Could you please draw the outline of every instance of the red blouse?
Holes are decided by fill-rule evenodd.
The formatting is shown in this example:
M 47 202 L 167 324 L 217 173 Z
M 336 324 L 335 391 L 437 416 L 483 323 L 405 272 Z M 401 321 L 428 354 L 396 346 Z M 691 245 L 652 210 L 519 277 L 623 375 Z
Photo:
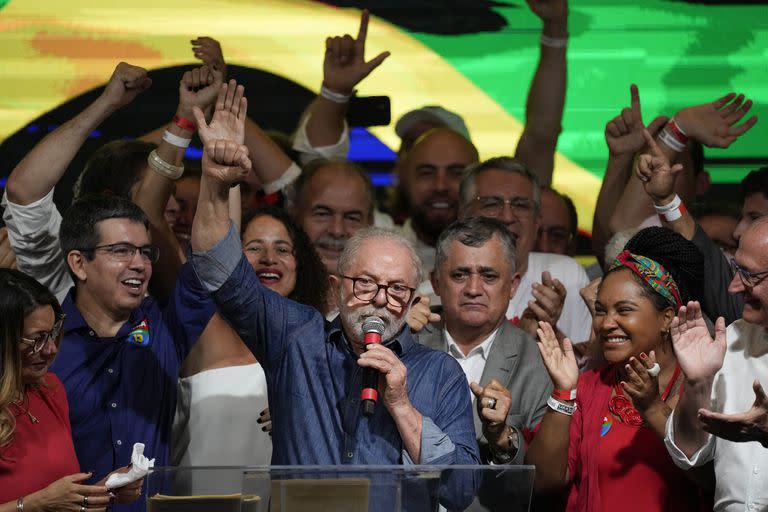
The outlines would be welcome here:
M 11 410 L 16 419 L 16 427 L 14 439 L 10 444 L 0 449 L 0 503 L 12 502 L 23 496 L 41 490 L 62 477 L 80 472 L 72 440 L 67 397 L 61 381 L 51 372 L 44 377 L 46 385 L 27 389 L 25 400 L 20 406 L 12 405 Z

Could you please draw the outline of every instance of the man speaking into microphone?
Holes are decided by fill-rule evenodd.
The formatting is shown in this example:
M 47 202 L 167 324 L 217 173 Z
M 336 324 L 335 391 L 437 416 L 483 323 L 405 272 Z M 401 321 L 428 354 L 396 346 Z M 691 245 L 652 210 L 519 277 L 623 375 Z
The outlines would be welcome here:
M 435 351 L 415 342 L 406 324 L 407 313 L 415 301 L 414 290 L 422 280 L 420 260 L 411 245 L 397 233 L 375 228 L 360 231 L 348 241 L 338 263 L 338 275 L 330 276 L 338 291 L 339 318 L 327 324 L 320 312 L 283 297 L 262 285 L 242 253 L 239 237 L 228 216 L 227 196 L 230 186 L 251 169 L 247 150 L 233 141 L 216 141 L 205 146 L 199 203 L 192 231 L 192 263 L 203 286 L 213 295 L 221 313 L 236 330 L 264 368 L 268 384 L 273 433 L 273 465 L 374 464 L 479 464 L 469 390 L 461 366 L 446 353 Z M 377 401 L 370 416 L 364 415 L 361 399 L 363 370 L 377 371 Z M 364 323 L 375 316 L 381 320 L 381 343 L 364 344 Z

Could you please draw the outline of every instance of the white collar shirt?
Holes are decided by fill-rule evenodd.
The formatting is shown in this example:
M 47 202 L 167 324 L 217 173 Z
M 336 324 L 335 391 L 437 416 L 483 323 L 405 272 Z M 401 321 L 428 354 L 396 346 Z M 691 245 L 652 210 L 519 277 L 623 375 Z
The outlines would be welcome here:
M 498 327 L 484 340 L 470 351 L 469 354 L 465 355 L 446 328 L 444 331 L 448 347 L 448 353 L 454 357 L 459 363 L 463 370 L 467 378 L 468 383 L 473 382 L 480 383 L 487 359 L 498 331 Z

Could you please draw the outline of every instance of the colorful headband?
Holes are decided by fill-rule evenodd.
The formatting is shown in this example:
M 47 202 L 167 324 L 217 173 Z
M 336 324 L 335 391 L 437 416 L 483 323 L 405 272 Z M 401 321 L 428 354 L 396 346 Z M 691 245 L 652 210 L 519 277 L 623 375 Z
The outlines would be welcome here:
M 619 266 L 623 266 L 628 268 L 650 285 L 652 289 L 666 299 L 671 304 L 678 308 L 682 306 L 682 301 L 680 295 L 678 286 L 671 275 L 661 264 L 650 258 L 643 256 L 634 254 L 627 250 L 623 250 L 616 258 L 613 262 L 609 270 L 612 270 Z

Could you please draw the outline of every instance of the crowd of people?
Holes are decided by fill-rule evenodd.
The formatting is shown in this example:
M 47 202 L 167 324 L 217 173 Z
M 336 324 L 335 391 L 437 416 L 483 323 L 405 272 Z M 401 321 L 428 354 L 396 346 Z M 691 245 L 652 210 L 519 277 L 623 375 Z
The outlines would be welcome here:
M 736 93 L 644 122 L 637 86 L 630 86 L 630 104 L 606 124 L 607 166 L 593 221 L 593 249 L 599 264 L 585 270 L 573 257 L 578 222 L 572 200 L 551 186 L 565 100 L 568 0 L 526 0 L 542 23 L 539 60 L 526 103 L 525 127 L 513 155 L 481 159 L 462 118 L 448 106 L 427 106 L 404 115 L 394 127 L 402 141 L 393 167 L 399 181 L 390 203 L 379 204 L 367 171 L 348 159 L 347 105 L 359 83 L 391 57 L 387 51 L 366 61 L 367 12 L 362 12 L 359 33 L 326 39 L 321 90 L 301 117 L 288 147 L 249 119 L 245 85 L 229 79 L 220 42 L 204 36 L 191 41 L 201 66 L 180 76 L 178 103 L 168 124 L 136 140 L 109 142 L 93 155 L 77 180 L 72 203 L 61 214 L 53 200 L 54 189 L 88 136 L 107 118 L 153 88 L 145 69 L 121 61 L 95 102 L 41 140 L 10 173 L 2 201 L 4 225 L 0 242 L 0 511 L 95 510 L 144 510 L 143 481 L 107 488 L 110 475 L 127 472 L 135 443 L 142 443 L 157 465 L 535 465 L 535 503 L 543 510 L 768 510 L 768 400 L 761 384 L 768 376 L 768 169 L 754 169 L 743 181 L 741 213 L 693 207 L 706 185 L 702 148 L 727 148 L 758 121 L 748 115 L 753 102 Z M 439 497 L 445 509 L 502 510 L 510 504 L 469 475 Z M 378 403 L 368 418 L 360 405 L 361 386 L 371 368 L 377 376 Z M 382 321 L 381 343 L 370 343 L 362 325 L 375 316 Z M 183 159 L 194 136 L 205 146 L 200 166 Z

